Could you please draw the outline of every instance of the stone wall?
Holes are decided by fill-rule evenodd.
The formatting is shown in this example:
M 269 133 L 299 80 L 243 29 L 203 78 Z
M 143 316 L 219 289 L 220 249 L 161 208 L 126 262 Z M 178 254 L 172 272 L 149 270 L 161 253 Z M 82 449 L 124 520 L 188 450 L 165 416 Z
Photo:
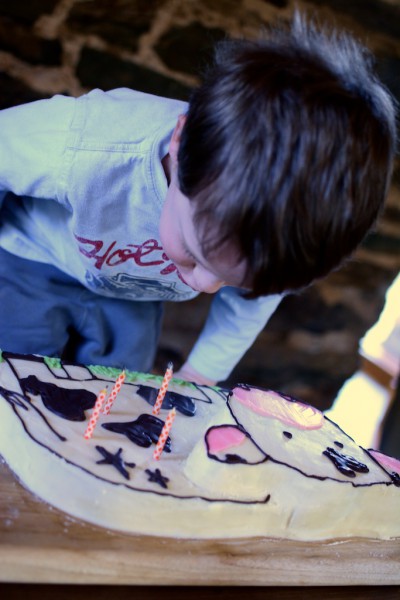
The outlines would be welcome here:
M 156 94 L 187 99 L 191 88 L 198 83 L 198 74 L 208 60 L 213 42 L 226 36 L 256 37 L 265 25 L 290 17 L 295 5 L 311 14 L 352 31 L 373 50 L 377 58 L 377 70 L 394 95 L 400 100 L 400 8 L 397 0 L 307 0 L 164 0 L 4 0 L 0 0 L 0 109 L 60 93 L 77 96 L 95 87 L 106 89 L 125 86 Z M 324 409 L 330 405 L 342 383 L 358 368 L 358 340 L 376 320 L 383 305 L 385 292 L 399 270 L 400 262 L 400 176 L 397 168 L 385 212 L 376 230 L 370 234 L 352 261 L 343 268 L 301 294 L 287 297 L 255 344 L 235 370 L 229 381 L 243 381 L 276 388 L 301 397 Z M 204 296 L 186 304 L 168 305 L 159 356 L 160 369 L 164 368 L 166 358 L 173 356 L 177 365 L 195 340 L 204 319 L 210 298 Z

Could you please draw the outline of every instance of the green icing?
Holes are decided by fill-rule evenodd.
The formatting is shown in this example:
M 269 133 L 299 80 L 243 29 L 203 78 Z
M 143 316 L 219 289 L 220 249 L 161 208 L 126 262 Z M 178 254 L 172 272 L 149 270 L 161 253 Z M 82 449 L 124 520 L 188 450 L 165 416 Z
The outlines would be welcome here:
M 159 386 L 161 385 L 163 378 L 161 375 L 153 375 L 150 373 L 140 373 L 137 371 L 129 371 L 125 368 L 125 381 L 132 383 L 138 380 L 141 381 L 146 381 L 151 383 L 155 383 Z M 111 379 L 116 379 L 121 373 L 121 369 L 117 369 L 114 367 L 105 367 L 101 365 L 87 365 L 87 367 L 94 375 Z M 43 360 L 50 369 L 62 369 L 62 364 L 61 359 L 49 356 L 43 356 Z M 193 383 L 184 379 L 174 378 L 173 379 L 177 384 L 195 391 L 196 387 Z M 4 362 L 3 353 L 0 347 L 0 363 Z M 217 386 L 211 386 L 210 389 L 218 391 L 220 388 Z
M 133 371 L 125 370 L 127 382 L 133 383 L 138 380 L 142 382 L 148 382 L 155 383 L 160 387 L 163 380 L 163 377 L 159 375 L 150 374 Z M 121 372 L 121 369 L 97 365 L 88 365 L 87 368 L 91 371 L 93 375 L 113 379 L 117 379 Z M 62 362 L 60 358 L 43 356 L 43 360 L 49 368 L 54 369 L 62 368 Z M 196 386 L 192 383 L 179 378 L 173 378 L 177 384 L 190 389 L 195 390 Z M 2 351 L 0 348 L 0 363 L 4 362 Z M 217 386 L 212 386 L 211 389 L 217 390 L 221 389 Z
M 99 365 L 88 365 L 89 370 L 95 375 L 109 378 L 116 379 L 121 373 L 121 369 Z M 126 378 L 125 380 L 128 382 L 134 382 L 138 377 L 140 373 L 125 370 Z
M 133 382 L 137 381 L 155 383 L 159 386 L 162 384 L 163 377 L 159 375 L 150 374 L 133 371 L 125 370 L 126 376 L 125 382 L 135 383 Z M 88 368 L 94 375 L 104 377 L 115 379 L 120 375 L 122 369 L 120 369 L 98 365 L 89 365 Z M 196 387 L 190 382 L 180 379 L 174 378 L 175 382 L 190 389 L 196 389 Z
M 48 367 L 53 369 L 62 368 L 62 364 L 60 359 L 55 357 L 50 357 L 44 356 L 43 359 L 45 363 Z

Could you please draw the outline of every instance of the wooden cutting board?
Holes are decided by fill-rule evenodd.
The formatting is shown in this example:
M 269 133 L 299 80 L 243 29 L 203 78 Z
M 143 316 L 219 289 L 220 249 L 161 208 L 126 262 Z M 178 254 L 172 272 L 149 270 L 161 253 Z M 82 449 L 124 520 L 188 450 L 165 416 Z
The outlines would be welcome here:
M 5 464 L 0 463 L 0 581 L 10 582 L 163 585 L 239 585 L 281 586 L 322 585 L 392 585 L 400 583 L 400 539 L 385 541 L 354 539 L 323 542 L 300 542 L 267 538 L 232 540 L 181 540 L 120 534 L 75 521 L 36 498 L 22 487 Z

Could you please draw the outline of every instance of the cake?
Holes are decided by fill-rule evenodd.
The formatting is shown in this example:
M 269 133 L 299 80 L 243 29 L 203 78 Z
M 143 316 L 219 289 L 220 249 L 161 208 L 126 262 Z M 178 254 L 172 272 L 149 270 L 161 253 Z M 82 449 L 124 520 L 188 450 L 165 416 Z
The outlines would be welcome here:
M 112 388 L 121 371 L 111 368 L 65 364 L 57 359 L 2 351 L 0 359 L 0 453 L 23 485 L 42 500 L 72 516 L 95 525 L 128 533 L 181 538 L 248 538 L 260 536 L 301 540 L 318 540 L 355 537 L 388 539 L 400 536 L 400 461 L 376 451 L 361 448 L 334 423 L 315 408 L 281 393 L 240 384 L 232 390 L 201 386 L 175 379 L 171 379 L 159 415 L 151 414 L 163 377 L 129 371 L 108 415 L 101 415 L 91 437 L 86 440 L 84 435 L 99 393 L 105 387 Z M 173 407 L 177 413 L 159 460 L 154 459 L 153 453 L 167 416 Z

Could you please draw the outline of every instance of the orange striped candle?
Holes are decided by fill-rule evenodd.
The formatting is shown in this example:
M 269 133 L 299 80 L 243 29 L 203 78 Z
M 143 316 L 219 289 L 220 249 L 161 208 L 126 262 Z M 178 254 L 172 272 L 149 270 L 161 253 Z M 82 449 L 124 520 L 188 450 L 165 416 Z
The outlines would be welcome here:
M 98 395 L 94 407 L 93 412 L 86 429 L 84 436 L 85 439 L 90 439 L 92 436 L 100 414 L 102 406 L 106 396 L 107 390 L 106 388 L 102 389 Z
M 103 414 L 108 415 L 114 402 L 116 397 L 119 392 L 126 377 L 126 374 L 124 369 L 118 377 L 111 391 L 103 410 Z
M 168 388 L 169 383 L 173 375 L 173 363 L 169 361 L 166 371 L 160 388 L 158 394 L 156 401 L 153 407 L 152 414 L 154 415 L 158 415 L 161 409 L 162 404 Z
M 156 445 L 153 455 L 153 459 L 158 460 L 160 459 L 162 453 L 166 443 L 170 431 L 174 420 L 176 416 L 176 408 L 174 407 L 168 414 L 165 423 L 163 427 Z

